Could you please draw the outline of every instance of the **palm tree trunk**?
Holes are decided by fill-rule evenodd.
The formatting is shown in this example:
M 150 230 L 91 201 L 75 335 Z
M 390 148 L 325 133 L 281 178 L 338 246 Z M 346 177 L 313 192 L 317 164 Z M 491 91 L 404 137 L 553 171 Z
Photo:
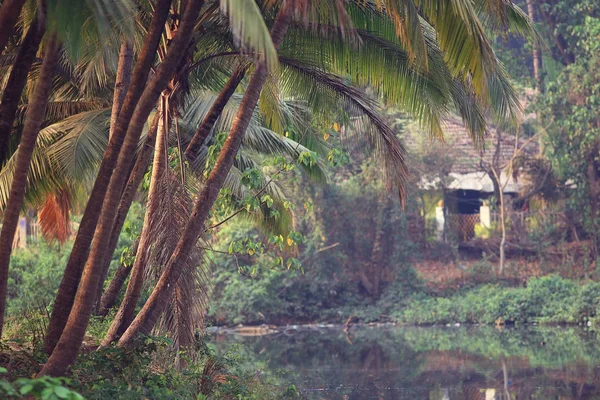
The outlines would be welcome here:
M 193 161 L 195 158 L 197 152 L 204 143 L 229 100 L 245 76 L 246 71 L 246 67 L 239 66 L 225 85 L 211 106 L 208 112 L 205 116 L 202 122 L 192 138 L 185 151 L 185 154 L 187 158 Z
M 118 115 L 121 109 L 131 80 L 133 60 L 133 49 L 131 44 L 127 40 L 123 39 L 120 50 L 119 59 L 116 78 L 113 95 L 113 103 L 111 112 L 110 127 L 110 136 L 112 136 L 114 130 L 118 119 Z
M 125 136 L 129 122 L 137 104 L 146 86 L 148 75 L 153 64 L 170 8 L 171 0 L 158 0 L 155 8 L 147 35 L 132 75 L 132 79 L 103 159 L 82 218 L 76 238 L 55 299 L 53 308 L 44 345 L 44 351 L 48 354 L 52 353 L 61 335 L 69 317 L 82 275 L 84 265 L 87 259 L 90 245 L 99 219 L 105 194 Z
M 184 262 L 203 230 L 210 211 L 229 172 L 239 149 L 264 85 L 268 76 L 268 69 L 265 61 L 260 61 L 249 83 L 228 137 L 225 142 L 214 167 L 196 201 L 190 220 L 187 224 L 179 241 L 151 295 L 135 319 L 122 336 L 118 343 L 120 347 L 130 345 L 140 333 L 149 333 L 156 323 L 175 287 L 183 269 Z M 274 45 L 278 48 L 283 40 L 291 21 L 292 11 L 292 0 L 284 0 L 271 31 L 271 35 Z
M 124 280 L 119 284 L 116 282 L 117 287 L 113 287 L 110 296 L 106 300 L 102 294 L 102 290 L 109 269 L 112 256 L 115 252 L 120 234 L 125 222 L 128 213 L 138 188 L 150 164 L 154 141 L 159 124 L 159 112 L 154 118 L 147 137 L 143 146 L 138 155 L 133 169 L 129 175 L 128 182 L 123 192 L 118 208 L 108 248 L 102 269 L 103 273 L 98 286 L 97 303 L 95 308 L 99 315 L 106 315 L 114 303 Z M 121 271 L 121 265 L 115 274 L 115 278 L 119 277 L 124 274 L 126 277 L 131 268 L 123 267 L 127 271 Z M 110 304 L 108 307 L 102 305 L 103 302 Z M 137 253 L 137 249 L 133 253 Z
M 167 163 L 164 150 L 168 136 L 169 125 L 168 120 L 168 111 L 165 106 L 167 102 L 163 100 L 161 103 L 161 119 L 156 137 L 156 141 L 151 180 L 146 211 L 142 230 L 140 237 L 140 244 L 137 251 L 131 275 L 125 295 L 120 307 L 101 345 L 104 347 L 117 340 L 129 325 L 133 319 L 135 311 L 141 292 L 144 278 L 145 268 L 152 245 L 151 232 L 156 229 L 153 217 L 157 215 L 159 200 L 159 184 L 166 169 Z
M 0 55 L 1 55 L 12 33 L 19 16 L 22 8 L 26 0 L 4 0 L 0 8 Z
M 533 66 L 534 78 L 536 82 L 536 88 L 539 93 L 543 93 L 544 91 L 542 73 L 542 60 L 540 48 L 539 44 L 537 40 L 533 40 L 532 47 Z M 527 11 L 532 23 L 535 23 L 535 10 L 533 0 L 526 0 Z
M 115 305 L 122 287 L 130 273 L 133 266 L 131 263 L 121 263 L 117 269 L 107 288 L 101 298 L 98 315 L 102 316 L 106 316 Z M 132 254 L 137 254 L 139 243 L 139 237 L 135 242 L 132 248 Z
M 37 138 L 45 116 L 48 101 L 52 88 L 53 75 L 60 55 L 60 47 L 54 35 L 50 40 L 43 61 L 40 73 L 32 99 L 28 108 L 17 154 L 16 165 L 9 197 L 3 217 L 3 224 L 0 236 L 0 338 L 1 336 L 6 305 L 8 272 L 13 241 L 26 189 L 30 163 Z
M 28 74 L 34 61 L 43 36 L 45 32 L 46 18 L 42 13 L 38 13 L 28 30 L 26 35 L 21 45 L 17 55 L 3 93 L 0 105 L 0 165 L 4 162 L 8 152 L 8 146 L 14 121 L 22 93 L 27 83 Z
M 170 46 L 166 57 L 146 86 L 129 123 L 124 143 L 118 157 L 117 164 L 111 178 L 101 211 L 101 215 L 89 255 L 69 318 L 55 348 L 39 375 L 61 376 L 70 364 L 74 362 L 86 331 L 94 304 L 103 261 L 114 222 L 118 205 L 132 162 L 131 155 L 136 149 L 142 129 L 161 92 L 166 86 L 186 52 L 201 8 L 203 4 L 203 0 L 192 0 L 187 3 L 180 26 Z M 126 102 L 118 119 L 124 114 Z M 118 124 L 114 136 L 118 134 L 120 124 Z

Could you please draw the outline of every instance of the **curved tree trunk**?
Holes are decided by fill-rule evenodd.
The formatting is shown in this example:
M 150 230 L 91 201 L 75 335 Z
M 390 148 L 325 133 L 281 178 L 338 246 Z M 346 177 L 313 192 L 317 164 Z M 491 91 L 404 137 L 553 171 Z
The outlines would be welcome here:
M 109 136 L 112 136 L 114 130 L 118 119 L 118 115 L 121 109 L 129 86 L 131 81 L 133 58 L 133 49 L 131 44 L 127 40 L 123 39 L 120 50 L 116 79 L 113 94 L 113 101 L 111 113 Z
M 154 141 L 159 124 L 159 112 L 154 118 L 147 137 L 143 146 L 139 152 L 132 171 L 129 175 L 129 178 L 120 200 L 106 255 L 102 268 L 102 275 L 98 285 L 97 303 L 95 308 L 99 315 L 106 315 L 115 302 L 125 278 L 129 273 L 131 266 L 125 266 L 121 265 L 115 273 L 116 283 L 112 286 L 107 298 L 102 295 L 102 289 L 108 273 L 112 256 L 115 252 L 120 234 L 125 222 L 128 213 L 138 188 L 150 164 Z M 137 253 L 137 244 L 135 247 L 134 254 Z M 123 276 L 123 281 L 119 282 L 121 276 Z
M 12 33 L 19 16 L 22 8 L 26 0 L 4 0 L 0 8 L 0 55 L 2 54 L 7 43 Z
M 98 173 L 82 218 L 76 238 L 55 299 L 53 308 L 44 345 L 44 350 L 48 355 L 53 351 L 61 335 L 69 317 L 82 275 L 84 265 L 87 259 L 90 245 L 99 219 L 105 194 L 125 136 L 131 117 L 147 83 L 147 79 L 157 51 L 164 26 L 170 10 L 171 0 L 158 0 L 153 13 L 147 36 L 133 72 L 131 83 L 129 87 Z
M 156 137 L 152 173 L 147 205 L 142 231 L 140 235 L 140 240 L 129 282 L 123 301 L 101 345 L 106 346 L 118 339 L 129 325 L 133 319 L 135 311 L 142 289 L 146 265 L 152 244 L 151 233 L 155 228 L 153 218 L 157 213 L 159 190 L 159 184 L 166 169 L 167 165 L 165 150 L 168 138 L 169 123 L 168 112 L 165 100 L 161 100 L 161 119 Z
M 181 24 L 170 46 L 166 57 L 148 83 L 140 99 L 129 123 L 126 136 L 101 209 L 101 214 L 91 249 L 68 321 L 58 342 L 48 361 L 42 369 L 39 375 L 49 375 L 58 376 L 63 374 L 68 366 L 75 360 L 87 328 L 97 293 L 98 282 L 100 278 L 102 265 L 115 218 L 122 191 L 132 164 L 131 155 L 136 149 L 143 126 L 154 106 L 161 92 L 173 75 L 182 58 L 187 50 L 203 1 L 199 0 L 189 0 L 186 5 Z M 118 135 L 118 124 L 113 137 Z M 118 119 L 123 115 L 125 110 L 125 105 Z
M 193 161 L 195 158 L 197 152 L 204 143 L 209 135 L 215 123 L 223 111 L 229 100 L 245 76 L 246 68 L 240 65 L 234 72 L 217 97 L 195 133 L 192 139 L 185 150 L 185 154 L 187 158 Z
M 175 288 L 183 269 L 184 261 L 188 256 L 203 230 L 210 211 L 229 172 L 239 149 L 264 85 L 268 76 L 268 69 L 265 61 L 260 61 L 250 81 L 229 134 L 218 157 L 217 161 L 196 201 L 190 220 L 187 224 L 179 241 L 151 295 L 135 319 L 122 336 L 118 343 L 120 347 L 130 345 L 140 333 L 150 333 Z M 271 31 L 271 35 L 274 45 L 278 48 L 283 40 L 291 21 L 292 11 L 291 0 L 284 0 Z
M 107 288 L 101 298 L 99 309 L 99 315 L 106 316 L 116 303 L 120 292 L 126 280 L 130 273 L 133 266 L 131 263 L 121 263 L 117 269 Z M 132 254 L 137 254 L 139 243 L 139 237 L 135 242 L 132 248 Z
M 45 16 L 38 14 L 29 28 L 26 35 L 21 44 L 3 93 L 0 105 L 0 165 L 4 162 L 8 152 L 8 146 L 15 117 L 23 91 L 27 83 L 28 75 L 36 55 L 45 32 L 46 20 Z
M 7 284 L 10 258 L 14 236 L 23 202 L 27 184 L 27 179 L 30 163 L 37 138 L 44 119 L 48 101 L 52 88 L 53 75 L 59 58 L 60 48 L 54 35 L 48 44 L 47 51 L 44 57 L 39 77 L 27 112 L 19 146 L 17 152 L 16 165 L 9 197 L 3 217 L 3 224 L 0 236 L 0 338 L 2 331 L 7 293 Z

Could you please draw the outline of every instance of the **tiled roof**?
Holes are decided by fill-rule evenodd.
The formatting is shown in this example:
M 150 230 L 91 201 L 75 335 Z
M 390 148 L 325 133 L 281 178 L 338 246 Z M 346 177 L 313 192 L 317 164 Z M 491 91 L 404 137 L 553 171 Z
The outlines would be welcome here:
M 498 144 L 500 151 L 496 166 L 506 166 L 515 153 L 516 135 L 505 132 L 500 132 L 500 139 L 498 143 L 498 132 L 495 127 L 491 127 L 486 134 L 482 148 L 476 148 L 466 128 L 458 117 L 451 117 L 446 120 L 443 128 L 444 132 L 444 141 L 428 138 L 426 133 L 413 125 L 408 126 L 401 135 L 406 147 L 409 152 L 426 152 L 432 145 L 440 146 L 453 162 L 450 172 L 460 174 L 472 173 L 482 170 L 482 165 L 492 163 Z M 518 144 L 521 154 L 535 155 L 538 151 L 537 141 L 524 138 L 520 134 Z

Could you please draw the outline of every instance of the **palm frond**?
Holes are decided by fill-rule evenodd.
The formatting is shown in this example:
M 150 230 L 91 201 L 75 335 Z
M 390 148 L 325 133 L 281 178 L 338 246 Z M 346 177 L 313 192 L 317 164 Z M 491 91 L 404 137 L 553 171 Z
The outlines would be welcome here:
M 45 128 L 46 132 L 55 135 L 60 135 L 60 139 L 57 140 L 46 149 L 48 158 L 55 167 L 55 172 L 74 181 L 87 179 L 93 175 L 96 166 L 101 162 L 108 144 L 110 109 L 99 110 L 80 113 Z
M 277 53 L 272 41 L 269 30 L 266 25 L 260 10 L 254 0 L 221 0 L 220 2 L 223 13 L 228 16 L 230 25 L 230 30 L 236 41 L 237 47 L 249 52 L 253 52 L 258 54 L 259 58 L 265 60 L 270 69 L 276 69 L 278 64 Z
M 145 270 L 146 276 L 145 283 L 151 285 L 157 281 L 176 246 L 189 218 L 189 214 L 193 206 L 193 202 L 187 191 L 173 172 L 167 169 L 159 178 L 158 184 L 157 211 L 149 221 L 147 242 L 139 245 L 151 252 Z M 184 271 L 177 283 L 176 289 L 165 310 L 157 326 L 158 333 L 169 335 L 173 340 L 177 349 L 185 347 L 193 342 L 195 331 L 203 329 L 203 314 L 208 303 L 209 283 L 207 268 L 208 264 L 204 261 L 201 249 L 196 246 L 185 261 Z
M 299 98 L 303 98 L 309 104 L 314 107 L 313 112 L 317 112 L 321 109 L 326 110 L 343 104 L 349 112 L 365 117 L 362 121 L 363 133 L 366 134 L 372 147 L 376 153 L 378 161 L 384 165 L 385 177 L 389 185 L 397 185 L 401 198 L 405 191 L 405 182 L 407 175 L 407 170 L 404 160 L 404 150 L 402 145 L 393 130 L 382 117 L 375 102 L 362 91 L 351 85 L 346 84 L 341 78 L 313 66 L 305 64 L 286 58 L 280 57 L 280 62 L 283 70 L 282 86 L 291 92 L 295 92 Z M 301 87 L 305 88 L 299 91 Z
M 62 244 L 69 238 L 70 232 L 70 218 L 71 204 L 69 191 L 65 189 L 59 189 L 57 192 L 48 194 L 44 203 L 38 214 L 38 219 L 44 238 L 48 241 L 56 240 Z
M 77 59 L 88 38 L 93 37 L 107 38 L 110 32 L 117 30 L 127 36 L 133 33 L 134 22 L 134 14 L 137 6 L 133 0 L 48 0 L 46 5 L 49 23 L 48 30 L 57 32 L 62 42 L 66 44 L 67 52 L 72 59 Z
M 52 101 L 48 103 L 45 119 L 46 125 L 55 123 L 80 113 L 89 111 L 105 109 L 108 105 L 107 103 L 98 101 Z M 24 104 L 19 106 L 15 119 L 15 124 L 19 125 L 23 124 L 27 110 L 29 104 Z
M 426 69 L 428 64 L 427 49 L 427 45 L 422 31 L 420 18 L 417 9 L 413 0 L 383 0 L 378 5 L 388 17 L 389 16 L 394 23 L 396 29 L 396 33 L 401 43 L 406 50 L 412 61 L 418 60 Z

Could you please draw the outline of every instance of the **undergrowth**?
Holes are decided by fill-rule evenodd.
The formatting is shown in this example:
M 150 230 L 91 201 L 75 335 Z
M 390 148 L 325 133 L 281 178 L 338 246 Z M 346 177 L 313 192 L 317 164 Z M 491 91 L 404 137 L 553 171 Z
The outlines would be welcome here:
M 15 342 L 4 342 L 0 348 L 0 388 L 0 398 L 14 399 L 31 398 L 48 400 L 69 399 L 77 400 L 82 399 L 94 400 L 113 399 L 125 400 L 152 399 L 178 399 L 273 400 L 298 398 L 298 392 L 292 387 L 285 389 L 275 379 L 263 377 L 259 372 L 245 367 L 244 360 L 235 347 L 224 354 L 217 355 L 207 338 L 198 338 L 192 348 L 184 352 L 175 351 L 171 342 L 165 338 L 149 337 L 132 348 L 110 347 L 96 351 L 83 352 L 65 377 L 57 378 L 48 377 L 32 378 L 47 357 L 40 351 L 26 348 Z

